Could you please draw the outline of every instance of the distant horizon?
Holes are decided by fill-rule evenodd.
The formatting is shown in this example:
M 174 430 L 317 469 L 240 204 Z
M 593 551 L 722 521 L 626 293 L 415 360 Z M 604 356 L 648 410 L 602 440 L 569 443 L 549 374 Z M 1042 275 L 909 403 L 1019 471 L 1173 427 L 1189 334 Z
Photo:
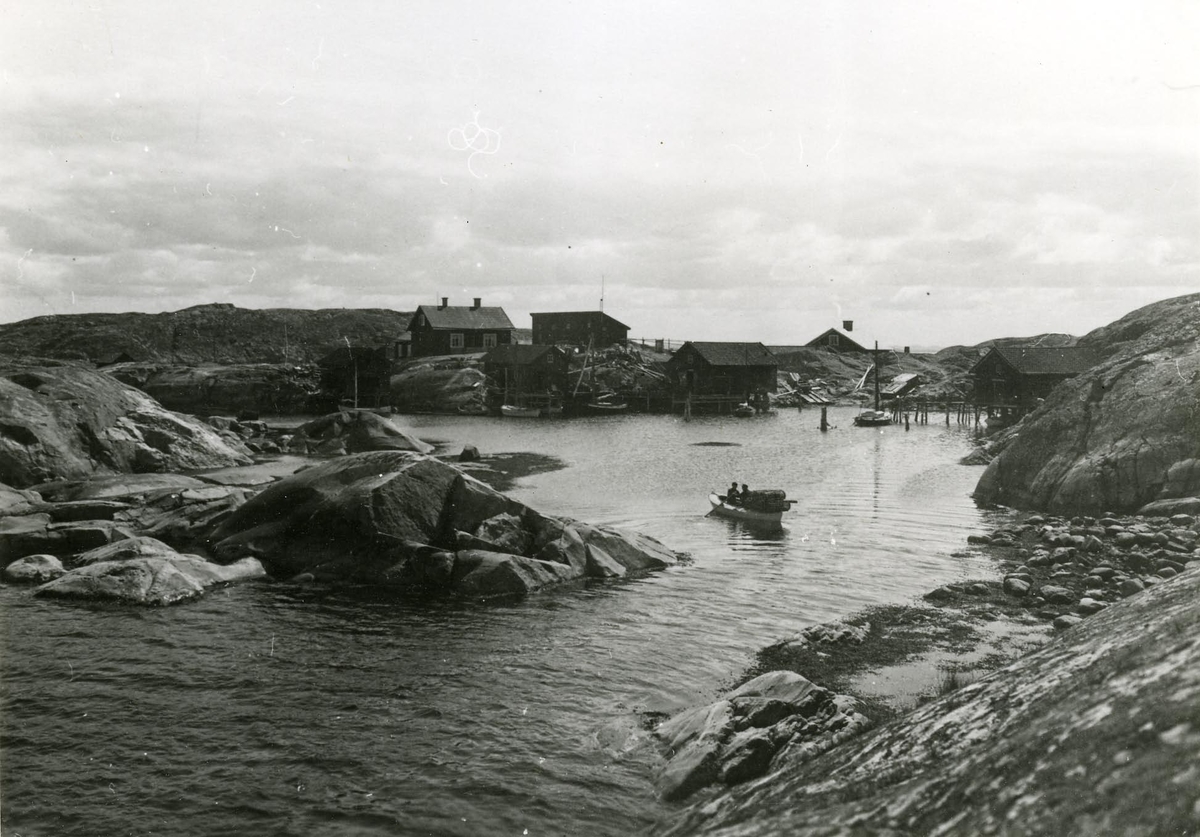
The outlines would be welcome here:
M 647 4 L 624 0 L 539 5 L 447 0 L 437 4 L 164 2 L 121 0 L 89 5 L 8 0 L 0 49 L 0 323 L 53 314 L 125 311 L 136 304 L 154 313 L 214 302 L 255 309 L 292 306 L 409 309 L 444 296 L 521 310 L 612 310 L 639 336 L 792 343 L 848 318 L 865 339 L 887 345 L 974 345 L 997 334 L 1086 333 L 1148 303 L 1200 289 L 1200 4 L 1178 0 L 1050 0 L 1037 4 L 884 4 L 858 0 L 805 4 L 768 0 L 747 9 L 721 0 Z
M 356 307 L 346 306 L 328 306 L 317 308 L 281 305 L 254 307 L 224 302 L 202 302 L 174 309 L 155 311 L 135 310 L 78 312 L 70 314 L 37 315 L 19 320 L 0 323 L 0 328 L 46 317 L 147 315 L 154 316 L 174 314 L 188 309 L 220 306 L 249 311 L 336 311 L 373 310 L 387 311 L 403 315 L 412 315 L 420 305 L 437 305 L 439 301 L 417 303 L 410 309 L 392 308 L 385 306 Z M 944 344 L 899 342 L 891 344 L 881 343 L 881 348 L 900 350 L 907 348 L 912 354 L 933 354 L 949 348 L 960 347 L 970 348 L 985 343 L 1002 340 L 1033 340 L 1060 335 L 1076 339 L 1084 336 L 1087 332 L 1077 334 L 1063 331 L 1047 331 L 1035 333 L 997 335 L 982 338 L 970 343 L 949 342 Z M 686 341 L 711 342 L 758 342 L 767 346 L 801 348 L 830 328 L 842 329 L 842 323 L 832 323 L 821 328 L 802 340 L 792 341 L 774 341 L 748 336 L 737 339 L 721 340 L 704 336 L 664 337 L 635 335 L 631 329 L 629 341 L 664 339 L 678 345 Z M 873 339 L 858 340 L 860 333 L 852 329 L 848 335 L 868 348 Z M 1105 326 L 1138 309 L 1134 308 L 1108 322 L 1099 324 L 1096 328 Z M 1189 294 L 1181 294 L 1152 301 L 1150 305 Z M 515 329 L 528 332 L 532 327 L 513 324 Z M 505 307 L 505 313 L 513 320 L 513 313 Z M 621 316 L 604 311 L 619 320 Z M 532 313 L 543 312 L 522 312 L 527 317 Z M 596 308 L 572 310 L 600 310 Z M 452 298 L 448 304 L 456 305 Z

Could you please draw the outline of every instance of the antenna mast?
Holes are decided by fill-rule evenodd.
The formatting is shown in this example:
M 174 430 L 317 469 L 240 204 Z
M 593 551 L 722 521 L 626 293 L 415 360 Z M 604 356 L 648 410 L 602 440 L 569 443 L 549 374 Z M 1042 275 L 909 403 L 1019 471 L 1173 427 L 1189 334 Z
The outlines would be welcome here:
M 602 314 L 603 311 L 604 300 L 605 286 L 605 278 L 602 272 L 602 287 L 600 299 L 600 304 L 599 309 Z

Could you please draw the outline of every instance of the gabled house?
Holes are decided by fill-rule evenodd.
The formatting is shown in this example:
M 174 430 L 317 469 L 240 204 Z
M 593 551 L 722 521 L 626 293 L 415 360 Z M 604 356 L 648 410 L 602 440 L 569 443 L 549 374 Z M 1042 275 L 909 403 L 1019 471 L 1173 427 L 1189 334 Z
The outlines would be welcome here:
M 872 350 L 863 346 L 850 337 L 848 331 L 834 327 L 829 329 L 807 343 L 805 347 L 816 348 L 824 348 L 842 352 L 851 352 L 866 353 Z
M 624 344 L 628 338 L 629 327 L 601 311 L 584 311 L 580 312 L 558 312 L 532 313 L 533 343 L 537 345 L 569 345 L 598 348 Z
M 969 370 L 974 386 L 975 403 L 982 405 L 1013 406 L 1026 410 L 1032 408 L 1039 399 L 1044 399 L 1056 385 L 1085 371 L 1104 359 L 1103 351 L 1086 347 L 1058 347 L 994 346 Z
M 777 388 L 777 359 L 761 342 L 698 342 L 688 341 L 666 363 L 667 373 L 676 396 L 700 395 L 733 396 L 744 399 L 755 393 L 775 392 Z
M 411 336 L 411 356 L 417 357 L 478 352 L 513 343 L 514 327 L 502 307 L 482 307 L 480 298 L 475 298 L 472 306 L 449 306 L 447 297 L 443 297 L 439 306 L 420 306 L 409 321 L 408 330 Z
M 569 354 L 557 346 L 513 344 L 495 347 L 482 358 L 485 373 L 494 385 L 515 396 L 556 391 L 561 394 L 567 390 L 569 371 Z

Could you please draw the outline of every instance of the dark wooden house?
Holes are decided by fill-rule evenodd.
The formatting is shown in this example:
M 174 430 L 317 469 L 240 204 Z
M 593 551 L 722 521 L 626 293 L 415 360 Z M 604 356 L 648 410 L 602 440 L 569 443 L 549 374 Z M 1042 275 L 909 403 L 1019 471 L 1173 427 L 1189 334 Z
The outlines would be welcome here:
M 513 344 L 494 348 L 482 358 L 484 371 L 495 386 L 514 396 L 555 391 L 561 395 L 567 390 L 569 373 L 569 354 L 556 346 Z
M 480 298 L 475 298 L 472 306 L 450 306 L 444 296 L 439 306 L 419 306 L 409 323 L 408 330 L 411 336 L 411 356 L 417 357 L 484 352 L 496 347 L 513 343 L 514 327 L 502 307 L 482 307 Z
M 872 351 L 854 340 L 847 331 L 836 328 L 831 328 L 805 344 L 809 348 L 824 348 L 842 352 L 851 352 L 866 353 Z
M 628 338 L 629 327 L 601 311 L 585 311 L 581 312 L 560 312 L 532 313 L 533 343 L 537 345 L 569 345 L 598 348 L 614 345 L 624 345 Z
M 665 364 L 673 391 L 677 398 L 715 396 L 737 400 L 747 400 L 756 394 L 775 392 L 777 388 L 777 358 L 760 342 L 696 342 L 688 341 Z
M 989 408 L 989 412 L 1003 408 L 1025 412 L 1031 409 L 1058 384 L 1087 370 L 1103 359 L 1103 354 L 1099 350 L 1083 347 L 1052 347 L 994 346 L 969 371 L 973 382 L 975 404 Z
M 355 404 L 359 406 L 378 406 L 385 402 L 389 389 L 392 368 L 388 347 L 373 348 L 358 346 L 352 347 L 348 346 L 330 352 L 318 361 L 322 394 L 333 406 L 342 403 Z

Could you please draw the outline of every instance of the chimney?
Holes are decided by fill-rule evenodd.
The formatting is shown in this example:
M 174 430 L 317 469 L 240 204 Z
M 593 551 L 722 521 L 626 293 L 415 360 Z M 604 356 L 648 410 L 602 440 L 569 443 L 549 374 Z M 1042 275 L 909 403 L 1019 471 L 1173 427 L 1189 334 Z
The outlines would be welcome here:
M 853 320 L 843 320 L 842 323 L 843 330 L 850 333 L 853 329 Z
M 477 297 L 473 299 L 473 303 L 472 310 L 478 310 L 481 306 L 481 298 Z
M 441 304 L 438 308 L 438 310 L 442 310 L 448 307 L 448 297 L 441 297 Z

